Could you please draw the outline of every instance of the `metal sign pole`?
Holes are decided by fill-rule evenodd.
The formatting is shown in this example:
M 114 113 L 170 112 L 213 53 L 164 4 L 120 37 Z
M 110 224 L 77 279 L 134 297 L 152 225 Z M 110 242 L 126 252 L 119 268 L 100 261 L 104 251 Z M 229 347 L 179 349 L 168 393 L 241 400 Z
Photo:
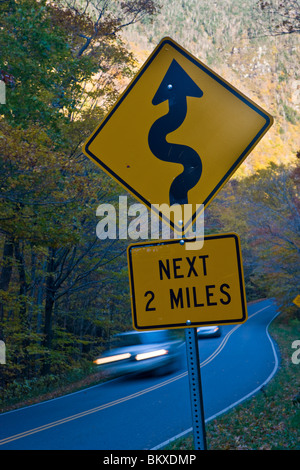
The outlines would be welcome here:
M 198 345 L 197 332 L 197 328 L 193 327 L 194 328 L 186 328 L 185 332 L 186 342 L 187 359 L 189 379 L 191 405 L 193 428 L 195 450 L 207 450 L 204 414 L 201 379 L 200 368 L 199 350 Z

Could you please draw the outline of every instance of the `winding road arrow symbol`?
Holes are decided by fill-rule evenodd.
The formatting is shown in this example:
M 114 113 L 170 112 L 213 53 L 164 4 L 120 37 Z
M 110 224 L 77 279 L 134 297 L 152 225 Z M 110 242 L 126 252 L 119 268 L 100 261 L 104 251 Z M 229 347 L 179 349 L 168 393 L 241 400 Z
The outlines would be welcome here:
M 167 142 L 166 138 L 168 134 L 174 131 L 181 126 L 185 119 L 187 112 L 187 96 L 199 98 L 203 96 L 203 92 L 195 83 L 178 63 L 174 58 L 153 98 L 152 104 L 157 105 L 167 100 L 169 103 L 169 110 L 167 114 L 156 120 L 150 129 L 148 136 L 148 142 L 151 152 L 158 158 L 166 162 L 183 164 L 184 169 L 172 182 L 169 193 L 170 205 L 175 204 L 188 204 L 188 191 L 194 187 L 198 182 L 202 173 L 202 164 L 199 154 L 193 149 L 185 145 L 176 144 Z

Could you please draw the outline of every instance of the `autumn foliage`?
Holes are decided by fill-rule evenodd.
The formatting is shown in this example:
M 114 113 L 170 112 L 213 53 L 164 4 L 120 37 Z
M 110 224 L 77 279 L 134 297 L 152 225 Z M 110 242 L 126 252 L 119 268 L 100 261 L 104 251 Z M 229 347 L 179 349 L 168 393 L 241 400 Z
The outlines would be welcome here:
M 126 253 L 127 240 L 99 240 L 96 236 L 96 209 L 99 204 L 116 200 L 123 191 L 80 152 L 82 144 L 103 117 L 137 67 L 134 56 L 120 34 L 127 26 L 142 21 L 144 29 L 160 9 L 154 0 L 128 0 L 120 2 L 105 0 L 64 0 L 53 2 L 42 0 L 0 0 L 0 79 L 6 82 L 6 104 L 0 106 L 0 339 L 6 342 L 7 364 L 0 369 L 2 390 L 7 395 L 15 393 L 20 384 L 36 384 L 37 379 L 54 381 L 74 370 L 88 368 L 94 355 L 108 345 L 112 334 L 131 327 L 131 318 Z M 239 73 L 259 81 L 262 102 L 274 107 L 277 99 L 280 119 L 275 120 L 274 132 L 261 143 L 252 160 L 247 159 L 239 176 L 229 182 L 204 215 L 206 232 L 236 231 L 241 236 L 247 296 L 249 301 L 264 297 L 274 297 L 288 320 L 300 314 L 292 301 L 299 293 L 300 212 L 299 195 L 299 159 L 294 148 L 292 160 L 285 157 L 285 145 L 289 145 L 289 154 L 295 145 L 292 138 L 285 142 L 286 136 L 296 136 L 298 119 L 289 102 L 282 104 L 282 98 L 288 87 L 284 81 L 290 72 L 279 62 L 280 70 L 265 93 L 266 80 L 248 60 L 248 69 L 238 69 Z M 224 23 L 225 33 L 218 27 L 214 36 L 213 26 L 219 15 L 208 15 L 216 2 L 189 2 L 197 9 L 197 18 L 190 12 L 187 25 L 199 18 L 205 19 L 197 31 L 203 40 L 190 40 L 193 47 L 201 45 L 206 58 L 212 61 L 211 50 L 205 46 L 225 39 L 232 31 L 231 24 Z M 243 55 L 243 42 L 239 54 L 231 47 L 226 56 L 232 69 L 240 64 L 238 58 Z M 284 163 L 265 164 L 273 155 L 283 157 Z M 189 40 L 192 28 L 186 26 L 184 33 Z M 261 53 L 263 57 L 270 53 L 265 47 Z M 190 3 L 180 2 L 187 11 Z M 264 11 L 267 2 L 259 2 Z M 285 114 L 288 124 L 281 119 Z
M 110 2 L 64 2 L 49 2 L 45 0 L 10 0 L 0 3 L 1 52 L 0 69 L 5 71 L 4 77 L 13 77 L 13 86 L 7 87 L 7 99 L 0 111 L 1 172 L 0 219 L 0 319 L 1 325 L 0 338 L 6 342 L 7 364 L 1 368 L 1 382 L 8 394 L 21 381 L 31 381 L 40 376 L 59 377 L 77 367 L 89 366 L 91 355 L 103 349 L 114 331 L 126 328 L 130 320 L 130 311 L 126 270 L 125 244 L 117 241 L 100 242 L 96 235 L 96 208 L 102 201 L 113 201 L 117 195 L 116 186 L 81 153 L 82 143 L 102 118 L 107 108 L 118 93 L 118 77 L 131 75 L 134 64 L 132 55 L 125 47 L 118 33 L 126 25 L 153 14 L 156 6 L 152 0 L 122 2 L 120 11 L 112 11 Z

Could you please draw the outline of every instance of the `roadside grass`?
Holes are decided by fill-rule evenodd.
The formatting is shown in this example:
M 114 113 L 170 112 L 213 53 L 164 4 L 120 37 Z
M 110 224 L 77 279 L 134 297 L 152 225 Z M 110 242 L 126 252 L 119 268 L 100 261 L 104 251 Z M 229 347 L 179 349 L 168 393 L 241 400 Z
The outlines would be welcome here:
M 103 382 L 107 380 L 106 376 L 98 372 L 94 372 L 90 367 L 89 371 L 79 369 L 75 370 L 63 377 L 58 377 L 53 375 L 47 376 L 38 380 L 24 381 L 19 383 L 17 382 L 12 383 L 6 390 L 0 391 L 0 413 L 2 413 L 23 407 L 28 406 L 55 398 L 84 389 Z
M 293 349 L 292 344 L 295 340 L 300 340 L 300 322 L 295 320 L 287 324 L 281 315 L 270 325 L 269 332 L 279 348 L 280 352 L 280 362 L 278 371 L 269 383 L 260 392 L 227 413 L 216 418 L 206 424 L 207 450 L 300 450 L 300 354 L 297 349 Z M 194 450 L 193 438 L 192 434 L 186 437 L 179 439 L 168 445 L 165 450 Z M 291 358 L 294 352 L 295 358 L 299 363 L 294 365 Z

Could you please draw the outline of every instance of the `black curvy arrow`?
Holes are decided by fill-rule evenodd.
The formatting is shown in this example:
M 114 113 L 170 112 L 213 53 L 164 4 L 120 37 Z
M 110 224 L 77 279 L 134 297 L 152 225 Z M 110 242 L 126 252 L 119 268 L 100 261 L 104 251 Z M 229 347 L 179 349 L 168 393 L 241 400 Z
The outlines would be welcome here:
M 184 145 L 168 143 L 166 140 L 166 136 L 181 126 L 185 119 L 187 111 L 187 96 L 196 97 L 200 98 L 203 94 L 202 91 L 177 62 L 173 60 L 162 81 L 152 101 L 152 105 L 157 105 L 167 100 L 169 101 L 169 112 L 154 122 L 149 132 L 148 139 L 149 148 L 156 157 L 164 161 L 182 164 L 184 168 L 183 172 L 176 177 L 171 185 L 169 195 L 171 205 L 176 203 L 181 204 L 188 204 L 188 199 L 187 192 L 195 186 L 199 180 L 202 172 L 202 163 L 200 157 L 196 151 L 190 147 Z

